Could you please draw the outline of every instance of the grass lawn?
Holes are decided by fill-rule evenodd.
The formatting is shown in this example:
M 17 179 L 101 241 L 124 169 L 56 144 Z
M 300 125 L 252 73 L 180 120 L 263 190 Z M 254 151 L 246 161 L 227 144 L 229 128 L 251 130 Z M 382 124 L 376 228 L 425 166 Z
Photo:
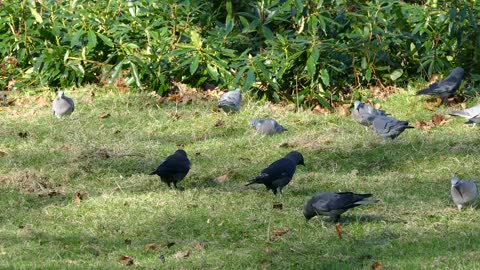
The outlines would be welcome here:
M 50 106 L 51 92 L 39 97 L 18 96 L 17 105 L 0 109 L 0 269 L 193 269 L 370 269 L 376 261 L 388 269 L 480 269 L 480 213 L 470 206 L 459 212 L 450 198 L 450 180 L 454 174 L 463 179 L 480 180 L 480 129 L 465 125 L 460 118 L 432 128 L 407 130 L 395 140 L 385 143 L 371 130 L 366 130 L 348 116 L 315 114 L 308 111 L 297 112 L 245 98 L 241 113 L 229 115 L 213 110 L 216 101 L 197 99 L 187 105 L 167 101 L 157 105 L 155 98 L 145 93 L 115 93 L 103 90 L 82 88 L 65 92 L 77 102 L 75 112 L 69 117 L 60 120 L 53 117 Z M 373 194 L 381 202 L 350 210 L 342 216 L 342 239 L 337 235 L 335 227 L 328 217 L 318 217 L 306 222 L 302 214 L 303 204 L 314 194 L 323 191 L 350 191 Z M 275 196 L 262 185 L 243 186 L 265 167 L 292 150 L 298 150 L 304 155 L 306 167 L 299 166 L 293 180 L 280 196 Z M 422 106 L 429 98 L 414 96 L 414 90 L 400 90 L 382 103 L 382 108 L 398 119 L 409 120 L 413 126 L 417 120 L 431 120 L 433 113 L 444 114 L 460 106 L 440 107 L 435 113 Z M 179 147 L 185 149 L 193 165 L 190 173 L 179 185 L 183 190 L 171 190 L 155 176 L 149 176 L 163 158 L 173 153 Z M 248 124 L 250 118 L 274 117 L 289 130 L 285 133 L 266 137 L 255 134 Z M 213 180 L 223 175 L 223 184 Z M 480 100 L 471 100 L 467 105 L 473 105 Z M 283 209 L 273 208 L 280 203 Z

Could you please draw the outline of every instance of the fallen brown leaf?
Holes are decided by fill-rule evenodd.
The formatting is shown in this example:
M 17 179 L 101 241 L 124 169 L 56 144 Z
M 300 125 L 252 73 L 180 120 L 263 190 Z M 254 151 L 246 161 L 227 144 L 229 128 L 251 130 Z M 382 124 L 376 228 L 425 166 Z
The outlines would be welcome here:
M 341 240 L 342 237 L 342 228 L 340 223 L 337 223 L 335 226 L 336 233 Z
M 223 184 L 229 180 L 228 174 L 226 174 L 215 178 L 213 181 L 219 184 Z
M 7 153 L 3 151 L 0 151 L 0 157 L 3 157 L 7 155 Z
M 121 256 L 120 261 L 122 263 L 128 266 L 133 265 L 134 263 L 134 262 L 133 258 L 123 255 L 125 256 Z
M 384 270 L 384 266 L 379 262 L 375 262 L 371 267 L 372 270 Z
M 351 105 L 349 104 L 344 104 L 342 105 L 335 108 L 335 109 L 338 113 L 339 115 L 344 116 L 344 117 L 349 115 L 350 113 L 350 109 Z
M 82 201 L 83 198 L 81 193 L 80 192 L 76 192 L 74 195 L 74 201 L 77 205 L 78 204 Z
M 295 122 L 293 123 L 297 123 L 301 121 L 300 120 L 299 118 L 295 118 L 293 121 Z
M 429 121 L 430 122 L 427 122 L 423 120 L 420 120 L 415 123 L 415 128 L 417 128 L 425 130 L 429 130 L 434 127 L 433 123 Z
M 100 115 L 97 117 L 101 119 L 109 118 L 111 115 L 108 113 L 104 113 Z
M 183 258 L 185 258 L 190 256 L 190 251 L 179 251 L 173 256 L 178 259 Z
M 443 161 L 447 158 L 443 155 L 440 155 L 439 158 L 442 162 Z
M 320 107 L 319 105 L 318 105 L 314 107 L 312 111 L 317 114 L 328 114 L 331 112 L 328 109 Z
M 431 111 L 435 111 L 435 109 L 433 109 L 429 103 L 423 103 L 424 108 L 426 108 L 426 109 Z
M 151 244 L 147 244 L 144 248 L 144 252 L 157 251 L 159 247 L 158 246 L 158 245 L 154 243 L 149 243 Z
M 222 119 L 221 119 L 217 120 L 217 121 L 214 125 L 214 127 L 219 127 L 223 125 L 224 124 L 224 120 Z
M 272 235 L 277 236 L 281 236 L 289 232 L 288 228 L 287 230 L 283 230 L 279 229 L 281 230 L 273 230 L 271 233 Z
M 444 121 L 444 117 L 443 116 L 438 114 L 434 114 L 432 117 L 432 120 L 433 124 L 438 125 L 443 121 Z

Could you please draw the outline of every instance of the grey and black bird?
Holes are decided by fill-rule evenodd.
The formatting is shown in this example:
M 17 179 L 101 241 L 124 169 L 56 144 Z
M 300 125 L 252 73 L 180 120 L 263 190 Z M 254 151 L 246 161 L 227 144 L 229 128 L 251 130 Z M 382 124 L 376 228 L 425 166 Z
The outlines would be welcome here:
M 456 204 L 458 209 L 461 210 L 463 205 L 471 203 L 477 199 L 478 195 L 478 189 L 476 183 L 473 181 L 460 180 L 459 178 L 453 177 L 451 181 L 451 194 L 453 202 Z
M 465 70 L 461 67 L 457 67 L 452 70 L 450 74 L 443 80 L 439 82 L 432 84 L 426 88 L 417 92 L 416 95 L 430 95 L 437 96 L 442 99 L 442 103 L 446 104 L 449 97 L 453 96 L 454 92 L 458 89 L 463 79 L 465 74 Z
M 276 196 L 277 192 L 282 193 L 282 189 L 291 181 L 296 170 L 296 165 L 304 165 L 304 159 L 301 153 L 296 151 L 292 151 L 282 158 L 274 162 L 264 169 L 261 172 L 258 176 L 250 180 L 251 181 L 245 185 L 247 186 L 253 184 L 264 184 L 268 190 L 272 190 L 272 191 Z
M 341 214 L 350 209 L 361 205 L 370 204 L 378 202 L 378 200 L 369 200 L 365 199 L 372 196 L 372 194 L 357 194 L 350 192 L 342 192 L 336 193 L 327 192 L 323 193 L 319 193 L 315 195 L 305 203 L 303 213 L 307 221 L 313 217 L 318 215 L 331 216 L 334 222 L 338 222 L 340 218 Z
M 226 113 L 232 112 L 236 112 L 240 111 L 242 97 L 240 88 L 238 88 L 233 91 L 227 92 L 222 95 L 218 103 L 218 107 L 223 109 Z
M 480 104 L 478 104 L 474 106 L 463 110 L 458 111 L 454 111 L 450 113 L 449 114 L 453 116 L 457 116 L 462 117 L 468 120 L 468 121 L 464 123 L 469 124 L 473 124 L 474 127 L 477 123 L 480 123 Z
M 367 127 L 372 125 L 373 118 L 376 116 L 387 116 L 388 114 L 383 110 L 376 109 L 372 106 L 367 104 L 363 104 L 358 100 L 357 99 L 354 103 L 354 107 L 351 114 L 353 119 L 357 122 Z
M 173 154 L 169 156 L 159 165 L 157 169 L 149 175 L 158 175 L 162 182 L 166 183 L 170 188 L 173 183 L 173 187 L 177 188 L 177 183 L 183 180 L 188 173 L 189 172 L 191 163 L 187 156 L 187 153 L 183 149 L 179 149 Z
M 393 140 L 397 137 L 406 129 L 415 128 L 409 125 L 408 121 L 401 121 L 389 116 L 372 116 L 373 127 L 377 134 L 385 140 L 388 138 Z
M 287 130 L 275 120 L 270 118 L 266 118 L 268 119 L 254 119 L 250 120 L 250 126 L 255 129 L 257 133 L 265 135 L 272 135 L 276 133 L 281 133 Z
M 60 118 L 64 116 L 69 115 L 73 112 L 75 107 L 74 102 L 71 98 L 67 97 L 64 93 L 64 91 L 59 91 L 58 94 L 58 98 L 54 99 L 52 103 L 53 114 L 58 118 Z

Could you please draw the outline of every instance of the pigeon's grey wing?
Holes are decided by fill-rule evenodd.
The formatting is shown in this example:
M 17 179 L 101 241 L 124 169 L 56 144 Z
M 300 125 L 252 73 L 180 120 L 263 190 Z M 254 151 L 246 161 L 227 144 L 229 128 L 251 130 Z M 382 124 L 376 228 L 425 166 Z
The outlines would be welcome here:
M 469 181 L 462 181 L 460 187 L 459 185 L 459 190 L 465 203 L 474 200 L 478 197 L 478 193 L 477 184 L 476 186 L 475 182 Z
M 479 116 L 480 114 L 480 104 L 473 106 L 473 107 L 458 111 L 454 111 L 450 113 L 450 115 L 455 116 L 459 116 L 468 119 Z

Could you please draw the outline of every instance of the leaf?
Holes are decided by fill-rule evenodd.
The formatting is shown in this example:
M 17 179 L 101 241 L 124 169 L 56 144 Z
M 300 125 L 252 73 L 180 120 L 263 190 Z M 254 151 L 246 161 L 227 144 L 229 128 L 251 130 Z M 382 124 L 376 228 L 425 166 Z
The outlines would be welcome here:
M 150 244 L 145 245 L 144 250 L 144 252 L 157 251 L 159 249 L 158 245 L 154 243 L 150 243 Z
M 283 208 L 283 204 L 281 203 L 274 203 L 273 205 L 273 209 L 277 209 L 282 210 Z
M 370 68 L 368 68 L 365 74 L 365 78 L 368 83 L 371 79 L 372 71 L 372 69 Z
M 109 118 L 111 115 L 108 113 L 104 113 L 100 115 L 97 117 L 101 119 Z
M 226 174 L 215 178 L 213 181 L 219 184 L 224 184 L 229 179 L 228 174 Z
M 424 108 L 426 108 L 426 109 L 431 111 L 435 111 L 436 110 L 432 108 L 430 104 L 426 103 L 423 103 Z
M 133 258 L 132 258 L 128 256 L 124 255 L 120 257 L 120 262 L 127 266 L 133 265 L 134 263 L 134 262 Z
M 190 257 L 189 256 L 191 255 L 190 251 L 179 251 L 173 256 L 177 259 Z
M 196 54 L 194 58 L 193 58 L 191 63 L 190 64 L 190 74 L 193 75 L 197 71 L 199 64 L 200 57 L 199 54 Z
M 7 153 L 3 151 L 0 151 L 0 157 L 3 157 L 7 155 Z
M 335 226 L 336 233 L 341 240 L 342 237 L 342 228 L 340 223 L 337 223 Z
M 331 111 L 327 109 L 319 106 L 318 104 L 315 108 L 314 106 L 313 112 L 317 114 L 329 114 L 330 112 Z
M 217 121 L 214 125 L 214 127 L 219 127 L 223 125 L 224 124 L 224 120 L 222 119 L 221 119 L 217 120 Z
M 438 114 L 434 114 L 432 117 L 432 120 L 433 124 L 438 125 L 444 120 L 444 117 L 443 116 Z
M 192 30 L 191 29 L 190 35 L 191 33 L 191 37 L 192 45 L 196 48 L 194 49 L 200 50 L 202 47 L 202 42 L 200 36 L 196 31 Z
M 320 73 L 320 77 L 325 86 L 329 86 L 329 83 L 330 79 L 328 71 L 326 69 L 322 69 Z
M 288 229 L 284 230 L 280 229 L 281 230 L 274 230 L 270 233 L 274 236 L 281 236 L 289 232 L 289 230 Z
M 74 201 L 77 205 L 78 204 L 82 201 L 83 198 L 81 193 L 80 192 L 76 192 L 74 195 Z
M 425 130 L 429 130 L 434 127 L 433 123 L 431 121 L 427 122 L 423 120 L 420 120 L 415 123 L 415 128 L 417 128 Z
M 401 69 L 397 69 L 393 71 L 389 76 L 392 81 L 394 81 L 401 77 L 403 74 L 403 70 Z
M 114 43 L 111 40 L 111 39 L 104 35 L 98 32 L 97 33 L 97 34 L 100 38 L 105 44 L 106 45 L 109 47 L 114 47 Z
M 293 121 L 295 122 L 293 123 L 297 123 L 301 121 L 300 120 L 299 118 L 295 118 Z
M 372 270 L 383 270 L 385 269 L 383 265 L 379 262 L 375 262 L 371 267 Z
M 31 7 L 29 7 L 30 11 L 34 17 L 37 22 L 41 24 L 42 22 L 43 24 L 43 20 L 41 16 L 36 10 L 35 8 Z

